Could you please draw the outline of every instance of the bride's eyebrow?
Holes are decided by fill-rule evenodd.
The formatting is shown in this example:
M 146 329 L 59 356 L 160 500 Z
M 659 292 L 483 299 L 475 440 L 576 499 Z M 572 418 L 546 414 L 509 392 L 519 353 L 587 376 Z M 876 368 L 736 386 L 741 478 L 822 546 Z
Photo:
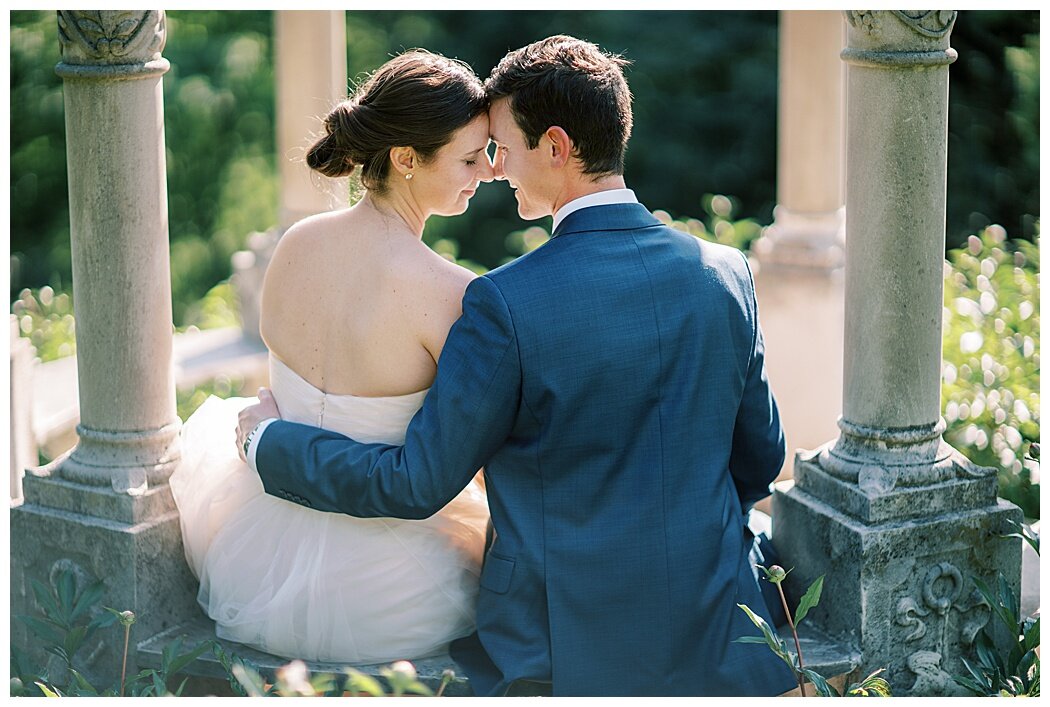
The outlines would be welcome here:
M 466 153 L 461 156 L 465 157 L 469 157 L 475 155 L 480 152 L 486 150 L 487 145 L 475 149 Z

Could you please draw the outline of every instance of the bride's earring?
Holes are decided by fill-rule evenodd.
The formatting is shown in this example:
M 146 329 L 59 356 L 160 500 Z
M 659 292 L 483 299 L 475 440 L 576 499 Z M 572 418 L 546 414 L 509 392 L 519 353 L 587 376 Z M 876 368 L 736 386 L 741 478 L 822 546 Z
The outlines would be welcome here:
M 410 180 L 413 178 L 413 174 L 410 172 L 405 174 L 405 178 L 406 180 Z

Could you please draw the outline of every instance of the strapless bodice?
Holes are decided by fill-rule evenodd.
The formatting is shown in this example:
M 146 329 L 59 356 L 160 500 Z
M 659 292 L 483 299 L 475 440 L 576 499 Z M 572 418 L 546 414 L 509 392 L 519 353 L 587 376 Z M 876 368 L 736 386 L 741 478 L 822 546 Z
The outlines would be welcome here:
M 407 426 L 422 404 L 429 389 L 405 395 L 381 397 L 369 397 L 341 394 L 330 394 L 316 388 L 272 354 L 269 358 L 270 386 L 283 419 L 310 425 L 337 432 L 364 443 L 404 444 Z

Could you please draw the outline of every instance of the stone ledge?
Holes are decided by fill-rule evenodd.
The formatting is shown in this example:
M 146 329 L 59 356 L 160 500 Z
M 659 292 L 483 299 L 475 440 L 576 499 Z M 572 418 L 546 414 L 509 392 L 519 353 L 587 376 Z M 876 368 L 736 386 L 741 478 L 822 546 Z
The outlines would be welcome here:
M 263 652 L 241 644 L 217 638 L 215 634 L 214 622 L 202 616 L 181 625 L 173 627 L 138 644 L 138 666 L 139 670 L 160 667 L 164 648 L 177 638 L 182 637 L 182 653 L 187 652 L 207 640 L 215 640 L 232 656 L 237 656 L 252 664 L 265 679 L 272 681 L 277 668 L 289 663 L 288 659 Z M 446 655 L 412 661 L 421 682 L 436 691 L 440 684 L 443 672 L 448 668 L 456 672 L 456 678 L 445 689 L 444 696 L 472 696 L 469 682 L 459 667 Z M 226 681 L 227 675 L 215 656 L 208 650 L 182 671 L 193 678 L 204 678 L 210 681 Z M 346 665 L 314 661 L 304 661 L 311 673 L 340 673 Z M 377 664 L 348 666 L 383 682 L 379 671 L 390 664 Z
M 216 640 L 229 653 L 252 663 L 266 679 L 272 680 L 276 669 L 288 663 L 288 659 L 268 654 L 240 644 L 215 638 L 214 622 L 202 616 L 180 626 L 176 626 L 138 644 L 138 669 L 159 668 L 164 647 L 181 635 L 184 653 L 206 640 Z M 860 663 L 860 653 L 852 646 L 836 641 L 814 628 L 803 625 L 799 633 L 805 666 L 830 679 L 837 677 L 846 678 Z M 472 696 L 469 681 L 448 655 L 412 661 L 421 681 L 436 691 L 446 668 L 455 671 L 457 678 L 445 688 L 445 696 Z M 184 674 L 204 679 L 213 685 L 226 679 L 225 671 L 211 652 L 206 652 L 187 667 Z M 341 672 L 345 666 L 335 663 L 305 661 L 310 672 Z M 378 664 L 349 666 L 381 681 L 380 670 L 388 664 Z M 794 655 L 794 642 L 789 628 L 785 627 L 778 632 Z
M 799 628 L 799 642 L 802 650 L 804 667 L 813 670 L 828 679 L 838 676 L 848 676 L 861 664 L 861 654 L 855 647 L 832 638 L 814 627 L 804 624 Z M 794 640 L 789 627 L 785 626 L 778 631 L 792 655 L 796 654 Z

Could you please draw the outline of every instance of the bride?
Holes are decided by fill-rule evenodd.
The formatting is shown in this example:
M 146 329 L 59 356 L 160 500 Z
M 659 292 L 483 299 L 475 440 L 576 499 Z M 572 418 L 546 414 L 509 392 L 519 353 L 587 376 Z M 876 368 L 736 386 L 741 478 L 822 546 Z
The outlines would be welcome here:
M 467 65 L 418 49 L 391 59 L 325 119 L 326 134 L 309 150 L 307 164 L 328 177 L 345 176 L 359 166 L 366 195 L 350 209 L 313 216 L 294 225 L 282 236 L 267 272 L 262 293 L 261 333 L 270 353 L 270 386 L 284 418 L 333 430 L 363 442 L 403 444 L 405 429 L 427 394 L 448 330 L 459 315 L 462 295 L 473 274 L 437 255 L 421 242 L 425 221 L 431 214 L 452 215 L 464 212 L 479 183 L 494 177 L 486 151 L 489 137 L 486 97 L 479 81 Z M 426 520 L 364 519 L 316 511 L 265 494 L 259 479 L 232 451 L 237 412 L 250 400 L 211 398 L 184 424 L 184 460 L 169 481 L 180 511 L 186 558 L 201 582 L 197 601 L 215 622 L 217 635 L 285 657 L 347 663 L 372 663 L 444 653 L 451 640 L 471 633 L 488 513 L 483 487 L 476 480 L 438 514 Z

